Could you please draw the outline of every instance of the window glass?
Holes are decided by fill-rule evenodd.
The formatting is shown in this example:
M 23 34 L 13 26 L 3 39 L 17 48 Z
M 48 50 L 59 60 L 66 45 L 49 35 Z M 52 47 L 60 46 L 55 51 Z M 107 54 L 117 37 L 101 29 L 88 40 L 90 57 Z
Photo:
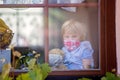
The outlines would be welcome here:
M 42 59 L 40 62 L 45 60 L 46 62 L 48 61 L 53 71 L 54 70 L 72 70 L 91 69 L 89 70 L 101 69 L 100 66 L 100 46 L 101 48 L 100 41 L 100 27 L 98 22 L 101 21 L 98 19 L 100 19 L 98 14 L 99 10 L 97 5 L 98 0 L 48 0 L 48 3 L 52 4 L 57 3 L 57 5 L 50 5 L 46 3 L 45 9 L 39 7 L 39 8 L 33 7 L 35 8 L 1 8 L 0 11 L 0 16 L 13 31 L 14 35 L 13 39 L 11 44 L 12 44 L 16 47 L 22 47 L 22 49 L 27 49 L 25 48 L 23 47 L 27 47 L 28 50 L 29 49 L 28 47 L 39 50 L 40 52 L 42 51 L 41 59 Z M 65 22 L 70 20 L 74 20 L 79 22 L 84 25 L 82 25 L 82 31 L 81 29 L 80 32 L 78 28 L 79 35 L 78 33 L 72 34 L 72 37 L 68 34 L 63 34 L 62 27 Z M 44 0 L 0 0 L 0 4 L 44 4 Z M 85 44 L 79 49 L 83 49 L 81 52 L 87 53 L 85 54 L 81 54 L 81 58 L 76 54 L 71 58 L 75 58 L 70 62 L 69 60 L 71 55 L 68 55 L 68 57 L 64 56 L 66 55 L 65 49 L 70 49 L 68 50 L 71 54 L 71 50 L 75 48 L 77 50 L 79 46 L 77 46 L 78 44 L 81 46 L 81 44 Z M 89 63 L 90 61 L 90 66 L 85 67 L 83 63 L 86 58 L 90 60 L 86 61 Z M 68 64 L 72 64 L 72 61 L 81 65 L 71 66 L 67 66 Z M 85 37 L 81 39 L 81 33 L 85 34 Z M 88 50 L 88 51 L 88 55 L 86 50 L 84 51 L 83 46 L 84 47 Z M 66 39 L 70 38 L 71 37 L 73 38 L 69 41 Z M 43 21 L 48 19 L 48 23 L 45 22 Z M 71 44 L 72 45 L 75 44 L 74 47 L 71 48 Z M 80 36 L 80 40 L 78 43 L 79 38 L 76 36 Z M 45 57 L 50 59 L 44 59 L 44 55 Z M 61 6 L 63 5 L 60 4 L 65 4 L 62 8 Z M 69 4 L 68 8 L 66 4 Z M 17 48 L 15 49 L 19 50 L 21 49 Z M 77 59 L 81 59 L 82 60 L 77 60 Z M 82 65 L 82 68 L 79 66 Z M 28 6 L 32 7 L 32 5 Z M 71 5 L 71 4 L 73 4 L 75 5 Z M 86 46 L 87 43 L 87 47 L 84 46 Z M 44 29 L 49 29 L 47 30 Z
M 14 45 L 24 47 L 31 46 L 39 46 L 43 47 L 44 45 L 44 31 L 43 22 L 44 24 L 43 17 L 43 9 L 41 8 L 1 8 L 0 11 L 0 16 L 7 24 L 13 31 L 14 32 L 14 36 L 12 42 L 12 44 L 16 44 Z
M 43 12 L 43 8 L 1 8 L 0 11 L 0 17 L 13 32 L 14 33 L 13 38 L 11 44 L 12 45 L 15 47 L 15 52 L 16 50 L 18 51 L 22 54 L 20 55 L 23 56 L 23 59 L 30 56 L 30 55 L 35 56 L 31 54 L 34 52 L 33 51 L 37 53 L 38 54 L 40 54 L 40 57 L 39 57 L 37 62 L 42 62 L 40 63 L 44 62 L 45 58 L 44 57 L 44 25 Z M 14 68 L 20 68 L 24 63 L 17 64 L 13 63 L 18 66 Z M 25 64 L 24 67 L 26 67 Z
M 43 4 L 44 2 L 44 0 L 0 0 L 0 4 Z
M 56 3 L 60 4 L 63 3 L 61 4 L 66 3 L 81 3 L 85 1 L 86 0 L 49 0 L 49 3 Z
M 60 4 L 76 4 L 77 2 L 77 4 L 81 3 L 90 2 L 97 2 L 99 0 L 49 0 L 49 3 L 52 4 L 57 4 L 55 3 Z
M 66 66 L 64 58 L 65 56 L 64 57 L 60 57 L 60 56 L 54 54 L 60 54 L 61 52 L 60 50 L 64 51 L 63 54 L 67 53 L 63 50 L 63 48 L 65 44 L 63 41 L 64 41 L 64 36 L 63 38 L 64 34 L 61 32 L 61 28 L 64 23 L 65 22 L 72 19 L 73 20 L 75 20 L 83 24 L 83 31 L 85 28 L 85 32 L 86 36 L 83 42 L 82 40 L 81 43 L 82 44 L 84 44 L 84 42 L 85 41 L 89 41 L 93 50 L 93 56 L 92 54 L 93 60 L 93 64 L 91 68 L 88 69 L 100 69 L 99 64 L 99 33 L 98 26 L 99 28 L 98 23 L 98 9 L 94 7 L 90 8 L 92 7 L 72 7 L 74 8 L 68 7 L 63 7 L 59 8 L 49 8 L 49 63 L 51 66 L 53 70 L 60 70 L 58 69 L 62 70 L 66 69 L 66 67 L 61 68 L 61 66 L 60 68 L 61 64 L 58 68 L 58 66 L 61 62 L 62 63 Z M 75 70 L 71 68 L 69 69 L 67 68 L 67 70 L 73 70 Z M 69 23 L 72 25 L 73 24 L 74 26 L 74 22 Z M 75 61 L 76 63 L 80 61 Z M 82 55 L 85 57 L 87 56 Z M 76 37 L 75 34 L 74 37 Z M 78 57 L 76 56 L 75 56 L 76 58 Z M 61 61 L 62 59 L 63 61 L 63 62 Z M 79 30 L 78 32 L 80 32 Z M 67 37 L 69 37 L 68 35 Z M 88 43 L 87 45 L 89 45 Z M 74 53 L 73 55 L 75 55 Z M 81 69 L 83 69 L 82 67 Z M 71 44 L 72 46 L 72 43 Z M 71 53 L 72 55 L 72 52 Z M 69 61 L 68 62 L 69 64 Z

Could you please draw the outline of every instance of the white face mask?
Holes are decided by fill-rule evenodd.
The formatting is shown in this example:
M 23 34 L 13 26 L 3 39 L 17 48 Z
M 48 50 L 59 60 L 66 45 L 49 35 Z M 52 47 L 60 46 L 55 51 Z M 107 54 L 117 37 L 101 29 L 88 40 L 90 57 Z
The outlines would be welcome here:
M 51 67 L 54 66 L 58 66 L 62 63 L 63 59 L 63 57 L 59 54 L 49 54 L 49 64 Z
M 74 50 L 80 46 L 80 41 L 76 40 L 64 40 L 64 45 L 69 51 L 73 51 Z

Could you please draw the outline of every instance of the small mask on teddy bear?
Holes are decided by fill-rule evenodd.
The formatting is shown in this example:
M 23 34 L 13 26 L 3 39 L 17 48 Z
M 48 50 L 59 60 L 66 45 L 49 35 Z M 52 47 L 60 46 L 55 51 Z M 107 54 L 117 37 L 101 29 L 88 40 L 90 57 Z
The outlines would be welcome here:
M 64 52 L 62 50 L 55 48 L 57 49 L 53 49 L 49 51 L 49 65 L 51 66 L 52 70 L 63 70 L 67 69 L 65 65 L 63 64 Z

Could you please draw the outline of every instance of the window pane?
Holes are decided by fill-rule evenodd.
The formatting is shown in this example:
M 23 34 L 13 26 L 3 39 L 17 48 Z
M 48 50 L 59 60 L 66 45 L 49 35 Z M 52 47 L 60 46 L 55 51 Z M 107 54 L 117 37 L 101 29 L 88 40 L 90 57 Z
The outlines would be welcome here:
M 44 0 L 0 0 L 0 4 L 43 4 L 44 2 Z
M 64 39 L 63 35 L 65 35 L 61 32 L 61 28 L 64 22 L 68 20 L 73 19 L 81 23 L 82 25 L 83 23 L 82 29 L 86 31 L 87 32 L 82 32 L 86 34 L 85 38 L 83 41 L 82 38 L 80 42 L 81 44 L 79 45 L 84 44 L 84 40 L 85 41 L 89 41 L 92 49 L 94 50 L 92 51 L 95 51 L 90 54 L 94 53 L 93 54 L 92 56 L 90 55 L 89 54 L 87 55 L 80 53 L 82 54 L 83 57 L 81 58 L 86 58 L 86 55 L 88 57 L 88 55 L 90 56 L 91 56 L 90 58 L 92 58 L 93 63 L 90 64 L 92 65 L 90 69 L 92 70 L 99 69 L 100 69 L 99 62 L 99 32 L 98 28 L 99 30 L 98 21 L 98 9 L 95 7 L 71 7 L 73 8 L 69 7 L 63 7 L 61 8 L 49 8 L 49 22 L 50 20 L 49 25 L 49 50 L 50 50 L 49 54 L 53 54 L 51 55 L 49 55 L 49 62 L 51 66 L 53 69 L 54 70 L 59 70 L 58 64 L 62 62 L 62 58 L 61 57 L 57 55 L 53 55 L 54 53 L 56 54 L 60 54 L 61 52 L 60 50 L 62 50 L 64 51 L 64 55 L 66 53 L 63 48 L 65 44 L 65 41 L 63 44 L 63 39 Z M 75 25 L 74 22 L 69 26 L 74 25 Z M 64 65 L 66 65 L 65 62 L 65 60 L 63 60 Z M 64 70 L 65 67 L 61 68 L 63 69 L 59 68 L 62 70 Z M 90 44 L 85 43 L 87 46 Z M 79 33 L 79 35 L 81 34 L 83 33 Z M 87 53 L 87 52 L 83 52 L 85 53 Z M 70 30 L 69 28 L 68 31 Z M 72 35 L 72 30 L 71 33 Z M 77 31 L 80 32 L 82 31 Z M 69 37 L 68 35 L 67 38 Z M 70 47 L 69 45 L 68 48 Z M 77 47 L 76 50 L 78 49 Z M 76 58 L 78 57 L 77 55 Z M 77 64 L 77 59 L 76 62 Z M 68 67 L 67 69 L 69 70 Z M 75 35 L 74 37 L 76 37 Z M 61 49 L 59 50 L 57 49 Z M 75 55 L 74 53 L 73 55 Z M 81 67 L 80 69 L 82 69 Z M 72 70 L 71 68 L 70 70 Z M 72 43 L 71 44 L 72 46 Z
M 85 1 L 86 0 L 49 0 L 49 3 L 59 3 L 57 4 L 66 3 L 81 3 Z
M 22 55 L 27 57 L 30 53 L 31 56 L 32 50 L 38 52 L 36 53 L 40 53 L 40 57 L 37 62 L 41 62 L 40 63 L 44 62 L 45 58 L 44 60 L 44 46 L 45 48 L 44 43 L 44 27 L 43 12 L 43 8 L 1 8 L 0 11 L 0 19 L 1 17 L 10 28 L 13 32 L 14 34 L 11 44 L 13 44 L 15 46 L 15 50 L 19 51 L 21 54 Z M 21 65 L 25 63 L 20 63 L 20 65 L 16 68 L 20 68 L 20 66 L 23 66 Z
M 60 4 L 64 4 L 68 3 L 69 4 L 70 3 L 75 4 L 73 3 L 78 3 L 91 2 L 97 2 L 99 0 L 49 0 L 49 3 L 52 4 L 57 4 L 55 3 Z
M 1 8 L 0 11 L 0 16 L 7 24 L 13 31 L 14 33 L 14 37 L 12 43 L 13 44 L 15 44 L 17 46 L 27 47 L 28 46 L 42 46 L 43 48 L 44 44 L 44 36 L 43 32 L 44 34 L 43 22 L 44 24 L 43 19 L 43 9 L 41 8 Z

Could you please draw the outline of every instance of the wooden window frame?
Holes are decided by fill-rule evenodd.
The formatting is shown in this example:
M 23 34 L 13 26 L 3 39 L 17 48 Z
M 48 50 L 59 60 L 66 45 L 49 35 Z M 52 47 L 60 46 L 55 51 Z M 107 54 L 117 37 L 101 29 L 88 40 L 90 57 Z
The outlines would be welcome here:
M 99 4 L 93 3 L 89 3 L 73 4 L 48 4 L 48 0 L 45 0 L 44 4 L 0 4 L 0 8 L 9 8 L 13 7 L 18 8 L 35 7 L 33 8 L 37 7 L 41 7 L 44 8 L 44 15 L 46 16 L 45 19 L 44 23 L 45 25 L 45 30 L 48 30 L 48 16 L 49 18 L 48 8 L 55 7 L 70 7 L 83 6 L 87 7 L 88 6 L 100 6 L 100 15 L 99 13 L 100 17 L 100 39 L 101 43 L 100 41 L 101 46 L 100 48 L 101 52 L 100 50 L 101 55 L 100 58 L 101 60 L 99 64 L 101 64 L 101 69 L 99 70 L 87 70 L 71 71 L 53 71 L 48 75 L 102 75 L 109 71 L 110 72 L 115 72 L 117 71 L 116 66 L 116 45 L 115 40 L 116 42 L 115 35 L 115 4 L 116 0 L 99 0 Z M 45 62 L 48 62 L 48 42 L 49 44 L 48 36 L 45 36 Z M 48 35 L 48 31 L 45 31 L 44 35 Z M 18 71 L 17 73 L 19 73 Z

